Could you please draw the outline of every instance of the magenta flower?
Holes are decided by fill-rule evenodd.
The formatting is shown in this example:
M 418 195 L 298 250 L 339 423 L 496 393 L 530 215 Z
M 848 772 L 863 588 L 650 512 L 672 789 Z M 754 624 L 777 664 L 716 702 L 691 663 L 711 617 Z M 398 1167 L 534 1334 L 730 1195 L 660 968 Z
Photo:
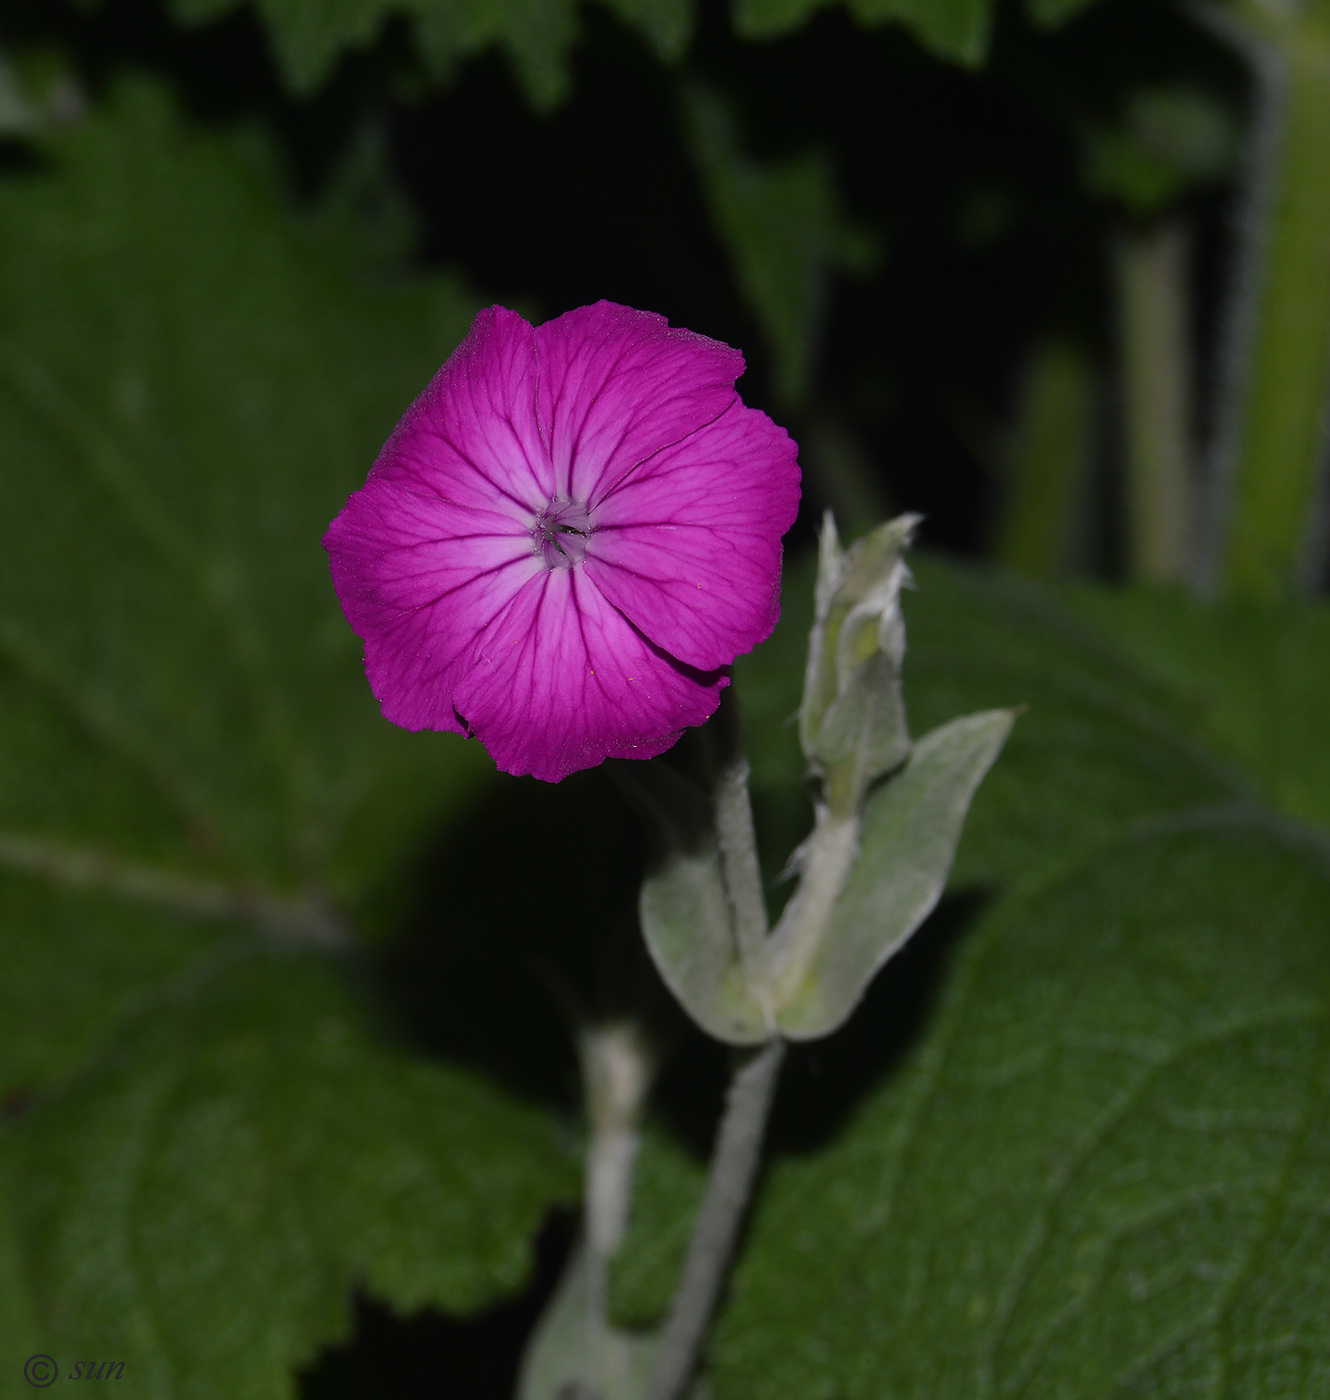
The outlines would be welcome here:
M 726 345 L 669 325 L 663 317 L 601 301 L 536 327 L 500 306 L 479 313 L 469 334 L 401 419 L 370 472 L 323 537 L 339 599 L 351 625 L 364 640 L 366 674 L 387 718 L 404 727 L 478 735 L 501 769 L 554 781 L 611 756 L 647 758 L 661 752 L 714 711 L 732 660 L 768 636 L 778 616 L 781 537 L 795 518 L 800 490 L 795 444 L 764 414 L 743 405 L 734 387 L 744 358 Z

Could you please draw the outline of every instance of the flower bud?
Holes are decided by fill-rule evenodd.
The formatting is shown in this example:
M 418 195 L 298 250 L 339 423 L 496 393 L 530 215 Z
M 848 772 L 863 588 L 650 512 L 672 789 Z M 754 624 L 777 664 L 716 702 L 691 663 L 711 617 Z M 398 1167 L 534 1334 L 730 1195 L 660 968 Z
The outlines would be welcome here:
M 905 514 L 884 524 L 843 552 L 830 512 L 823 527 L 815 601 L 815 621 L 811 632 L 800 721 L 800 739 L 811 770 L 824 780 L 825 800 L 834 809 L 853 812 L 875 779 L 898 768 L 908 755 L 911 747 L 900 684 L 900 673 L 905 644 L 904 625 L 899 604 L 900 588 L 910 580 L 903 557 L 920 517 Z

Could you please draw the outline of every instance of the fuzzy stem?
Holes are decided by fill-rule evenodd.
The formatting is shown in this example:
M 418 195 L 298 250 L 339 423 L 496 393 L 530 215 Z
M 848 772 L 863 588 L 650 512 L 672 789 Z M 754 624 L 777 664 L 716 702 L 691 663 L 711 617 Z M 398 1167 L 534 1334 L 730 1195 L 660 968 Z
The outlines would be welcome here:
M 1126 445 L 1130 573 L 1134 578 L 1153 583 L 1180 581 L 1187 571 L 1192 519 L 1191 454 L 1191 367 L 1188 284 L 1190 254 L 1188 225 L 1183 217 L 1174 215 L 1147 229 L 1122 233 L 1115 250 Z
M 608 1324 L 607 1305 L 609 1263 L 622 1241 L 626 1229 L 633 1182 L 641 1142 L 640 1123 L 655 1069 L 655 1056 L 635 1022 L 619 1021 L 588 1028 L 582 1032 L 580 1045 L 590 1133 L 585 1172 L 586 1328 L 587 1353 L 597 1382 L 607 1395 L 623 1394 L 627 1361 Z
M 1284 114 L 1286 66 L 1279 48 L 1257 36 L 1235 13 L 1218 5 L 1199 3 L 1191 7 L 1194 17 L 1245 58 L 1252 76 L 1251 110 L 1236 201 L 1231 216 L 1232 251 L 1219 333 L 1219 342 L 1213 387 L 1213 419 L 1202 463 L 1192 564 L 1192 585 L 1200 596 L 1212 596 L 1218 592 L 1223 565 L 1223 551 L 1246 412 L 1254 342 L 1272 214 L 1276 196 Z
M 842 815 L 825 804 L 819 804 L 814 829 L 803 850 L 801 879 L 798 887 L 789 900 L 770 940 L 768 979 L 769 993 L 777 1005 L 787 1001 L 803 979 L 824 938 L 833 913 L 858 854 L 860 822 L 857 812 Z
M 1248 175 L 1248 215 L 1239 231 L 1244 246 L 1228 342 L 1219 429 L 1208 474 L 1212 497 L 1208 532 L 1208 568 L 1202 571 L 1201 583 L 1246 595 L 1277 596 L 1297 586 L 1312 526 L 1325 447 L 1325 412 L 1330 376 L 1330 28 L 1321 7 L 1278 8 L 1248 0 L 1223 10 L 1231 35 L 1253 63 L 1257 100 Z
M 584 1246 L 586 1251 L 586 1335 L 588 1358 L 596 1381 L 609 1397 L 622 1392 L 624 1363 L 608 1320 L 609 1264 L 623 1237 L 642 1136 L 635 1126 L 594 1124 L 587 1154 L 584 1188 L 585 1196 Z
M 776 1038 L 742 1058 L 732 1077 L 711 1160 L 706 1192 L 692 1231 L 683 1272 L 660 1337 L 646 1400 L 682 1400 L 693 1376 L 714 1310 L 718 1301 L 752 1193 L 767 1121 L 785 1049 L 783 1041 Z

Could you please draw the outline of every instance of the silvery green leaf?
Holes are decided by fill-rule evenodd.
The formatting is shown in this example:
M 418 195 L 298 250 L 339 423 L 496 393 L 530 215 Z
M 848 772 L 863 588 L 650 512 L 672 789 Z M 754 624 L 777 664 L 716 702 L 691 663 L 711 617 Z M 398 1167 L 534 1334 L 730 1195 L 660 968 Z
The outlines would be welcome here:
M 593 1310 L 585 1250 L 580 1244 L 569 1259 L 558 1287 L 539 1322 L 522 1360 L 516 1400 L 641 1400 L 645 1396 L 655 1349 L 654 1334 L 623 1331 L 611 1327 Z
M 945 884 L 973 794 L 1000 751 L 1014 720 L 1014 711 L 996 710 L 959 718 L 928 733 L 914 747 L 904 768 L 870 795 L 863 811 L 859 854 L 801 988 L 780 1009 L 776 1018 L 782 1034 L 797 1041 L 831 1034 L 848 1018 L 879 969 L 909 938 L 935 906 Z
M 758 1045 L 770 1037 L 761 1006 L 748 990 L 732 924 L 709 802 L 705 794 L 676 772 L 657 762 L 620 767 L 622 781 L 646 818 L 653 842 L 653 858 L 639 896 L 639 915 L 645 941 L 660 976 L 691 1018 L 712 1037 L 733 1045 Z
M 866 765 L 854 775 L 858 789 L 899 763 L 909 748 L 909 739 L 899 681 L 905 641 L 898 594 L 909 575 L 902 558 L 919 517 L 905 514 L 881 526 L 842 554 L 832 520 L 828 516 L 822 535 L 813 627 L 810 633 L 800 725 L 801 744 L 813 768 L 827 776 L 844 766 Z

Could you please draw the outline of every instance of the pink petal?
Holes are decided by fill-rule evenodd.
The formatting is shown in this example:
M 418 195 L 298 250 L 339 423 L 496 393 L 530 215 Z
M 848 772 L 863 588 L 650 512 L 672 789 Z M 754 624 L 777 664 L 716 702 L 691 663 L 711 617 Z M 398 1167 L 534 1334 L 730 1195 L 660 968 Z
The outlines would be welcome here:
M 540 372 L 538 411 L 562 496 L 585 502 L 598 488 L 610 486 L 632 466 L 719 416 L 737 397 L 733 384 L 745 367 L 742 355 L 724 344 L 683 329 L 671 328 L 664 317 L 603 301 L 570 312 L 540 326 L 535 333 Z
M 462 505 L 509 511 L 524 518 L 541 509 L 554 495 L 555 479 L 536 415 L 536 351 L 533 327 L 515 312 L 496 306 L 480 312 L 466 337 L 403 416 L 373 466 L 369 478 L 396 482 Z
M 455 697 L 455 704 L 502 770 L 553 781 L 612 757 L 648 758 L 669 749 L 684 728 L 703 722 L 714 710 L 728 677 L 719 673 L 701 674 L 679 667 L 649 644 L 605 601 L 580 569 L 552 569 L 516 592 L 507 608 L 480 634 Z
M 478 630 L 505 608 L 519 589 L 544 570 L 527 532 L 503 513 L 456 506 L 375 477 L 352 496 L 324 537 L 337 594 L 351 627 L 365 640 L 365 667 L 371 687 L 387 719 L 410 730 L 435 729 L 466 732 L 455 713 L 453 699 L 459 667 L 465 665 Z
M 387 718 L 405 727 L 476 733 L 503 769 L 554 780 L 611 756 L 649 758 L 711 714 L 728 679 L 720 668 L 768 634 L 776 618 L 781 535 L 793 520 L 799 495 L 794 445 L 764 415 L 744 408 L 733 388 L 743 357 L 719 343 L 668 326 L 662 317 L 601 302 L 535 329 L 503 307 L 480 313 L 470 334 L 409 409 L 375 462 L 366 486 L 354 494 L 325 537 L 337 592 L 352 627 L 365 639 L 366 672 Z
M 736 403 L 721 417 L 642 463 L 603 498 L 591 501 L 595 525 L 583 567 L 606 598 L 655 644 L 691 667 L 707 670 L 727 663 L 768 637 L 779 615 L 781 537 L 794 521 L 800 496 L 796 444 L 764 414 Z

